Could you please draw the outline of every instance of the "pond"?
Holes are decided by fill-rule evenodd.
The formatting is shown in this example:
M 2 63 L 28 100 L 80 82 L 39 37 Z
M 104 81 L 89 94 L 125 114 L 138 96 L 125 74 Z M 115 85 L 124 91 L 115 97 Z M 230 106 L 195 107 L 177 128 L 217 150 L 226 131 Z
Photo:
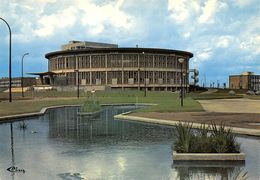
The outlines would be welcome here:
M 171 146 L 174 141 L 174 128 L 167 126 L 154 125 L 113 119 L 114 115 L 131 110 L 134 107 L 128 106 L 109 106 L 104 108 L 101 114 L 94 117 L 83 117 L 77 116 L 78 108 L 60 108 L 47 111 L 46 115 L 35 118 L 19 119 L 24 121 L 27 127 L 25 130 L 19 128 L 22 121 L 18 121 L 11 123 L 4 123 L 0 124 L 0 180 L 17 179 L 21 180 L 36 179 L 63 179 L 67 180 L 94 179 L 184 179 L 228 179 L 241 169 L 248 171 L 249 179 L 259 179 L 260 175 L 260 138 L 246 137 L 239 137 L 238 139 L 241 144 L 242 151 L 246 153 L 246 163 L 242 163 L 208 164 L 174 164 L 172 160 L 172 153 Z M 17 167 L 17 172 L 11 172 L 6 169 L 12 166 Z

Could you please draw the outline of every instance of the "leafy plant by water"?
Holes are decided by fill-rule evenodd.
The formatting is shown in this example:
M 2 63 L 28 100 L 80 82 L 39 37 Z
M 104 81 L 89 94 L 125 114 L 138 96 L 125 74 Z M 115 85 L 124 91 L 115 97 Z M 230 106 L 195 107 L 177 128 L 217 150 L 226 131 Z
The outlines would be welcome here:
M 189 152 L 190 150 L 190 146 L 192 145 L 193 133 L 191 132 L 192 128 L 192 124 L 187 124 L 183 125 L 180 123 L 176 126 L 177 134 L 177 140 L 174 146 L 175 151 L 180 152 Z
M 248 173 L 248 171 L 246 171 L 242 169 L 240 170 L 234 174 L 234 177 L 233 175 L 232 180 L 244 180 L 248 179 L 248 175 L 247 177 Z
M 24 130 L 27 129 L 27 125 L 24 121 L 19 123 L 19 128 Z
M 101 106 L 99 102 L 94 100 L 87 100 L 80 109 L 80 112 L 95 112 L 101 110 Z
M 235 134 L 233 134 L 231 129 L 230 128 L 226 128 L 224 124 L 221 123 L 218 127 L 214 122 L 210 125 L 204 125 L 206 124 L 201 125 L 200 129 L 198 130 L 192 130 L 192 124 L 186 123 L 185 124 L 179 123 L 180 124 L 176 124 L 176 133 L 177 139 L 173 147 L 173 150 L 179 153 L 236 153 L 240 152 L 240 145 L 237 143 Z

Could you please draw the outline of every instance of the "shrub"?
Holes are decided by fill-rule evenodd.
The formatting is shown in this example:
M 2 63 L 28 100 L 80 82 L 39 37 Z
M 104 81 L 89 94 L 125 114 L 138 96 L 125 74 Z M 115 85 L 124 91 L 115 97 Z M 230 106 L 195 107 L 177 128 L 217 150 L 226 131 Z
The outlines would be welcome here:
M 236 136 L 233 134 L 231 129 L 226 129 L 224 125 L 224 124 L 221 123 L 218 127 L 215 123 L 213 123 L 209 126 L 204 125 L 206 124 L 201 125 L 200 129 L 195 131 L 196 130 L 192 130 L 192 124 L 190 124 L 184 123 L 186 124 L 178 123 L 180 124 L 176 124 L 176 135 L 177 139 L 173 147 L 173 150 L 179 153 L 238 153 L 240 150 L 240 146 L 237 142 L 236 140 Z
M 179 152 L 186 153 L 190 151 L 191 140 L 193 135 L 191 131 L 192 129 L 192 124 L 186 124 L 178 123 L 180 124 L 176 125 L 177 134 L 177 140 L 174 146 L 175 151 Z
M 236 153 L 240 151 L 240 146 L 236 141 L 236 136 L 233 134 L 231 129 L 226 129 L 224 124 L 222 123 L 220 124 L 218 128 L 217 129 L 217 125 L 214 123 L 212 123 L 211 128 L 212 126 L 212 130 L 213 144 L 214 150 L 219 153 L 225 153 L 227 152 L 232 153 Z
M 231 90 L 227 93 L 232 96 L 237 94 L 235 92 L 234 90 L 233 90 Z
M 80 112 L 93 112 L 101 110 L 101 106 L 99 102 L 94 100 L 87 100 L 80 109 Z

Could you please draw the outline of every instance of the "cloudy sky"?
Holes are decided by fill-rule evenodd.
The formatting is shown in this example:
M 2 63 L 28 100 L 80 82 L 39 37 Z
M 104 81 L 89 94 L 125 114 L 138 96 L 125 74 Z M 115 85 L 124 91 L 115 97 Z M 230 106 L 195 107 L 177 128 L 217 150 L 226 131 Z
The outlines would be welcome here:
M 214 81 L 228 82 L 228 74 L 239 74 L 244 71 L 252 71 L 260 75 L 260 5 L 259 0 L 1 0 L 0 7 L 0 16 L 10 23 L 12 30 L 12 44 L 13 76 L 20 76 L 21 58 L 24 53 L 29 52 L 30 54 L 24 60 L 25 67 L 24 72 L 36 72 L 47 71 L 47 60 L 43 57 L 47 52 L 59 50 L 61 45 L 66 43 L 71 40 L 76 40 L 100 42 L 115 43 L 122 47 L 135 47 L 136 43 L 140 47 L 151 47 L 184 50 L 191 52 L 195 55 L 191 60 L 191 68 L 198 68 L 200 72 L 200 81 L 203 82 L 206 76 L 207 84 Z M 0 77 L 4 77 L 8 76 L 8 48 L 9 36 L 7 26 L 2 22 L 0 22 Z

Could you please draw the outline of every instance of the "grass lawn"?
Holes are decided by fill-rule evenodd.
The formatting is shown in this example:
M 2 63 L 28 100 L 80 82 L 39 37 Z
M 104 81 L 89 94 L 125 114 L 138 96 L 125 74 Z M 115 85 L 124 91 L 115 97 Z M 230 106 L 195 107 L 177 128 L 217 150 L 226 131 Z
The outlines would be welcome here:
M 146 103 L 157 104 L 157 105 L 148 107 L 144 109 L 140 109 L 137 111 L 150 112 L 168 112 L 191 111 L 204 111 L 201 105 L 190 97 L 186 97 L 184 100 L 184 105 L 182 108 L 180 105 L 180 99 L 178 98 L 178 94 L 169 92 L 147 92 L 147 97 L 144 97 L 144 93 L 140 91 L 113 91 L 109 92 L 97 91 L 95 94 L 95 99 L 99 101 L 102 104 L 130 103 Z M 31 99 L 29 100 L 15 100 L 11 103 L 4 101 L 0 102 L 0 116 L 10 115 L 23 113 L 30 112 L 38 112 L 43 107 L 59 105 L 69 105 L 82 104 L 88 99 L 92 98 L 92 94 L 90 92 L 86 93 L 81 92 L 80 99 L 75 98 L 76 94 L 75 92 L 59 92 L 54 91 L 50 92 L 46 92 L 36 93 L 33 96 L 32 93 L 25 93 L 25 99 Z M 14 99 L 21 99 L 19 93 L 14 93 Z M 3 97 L 1 92 L 0 97 Z

